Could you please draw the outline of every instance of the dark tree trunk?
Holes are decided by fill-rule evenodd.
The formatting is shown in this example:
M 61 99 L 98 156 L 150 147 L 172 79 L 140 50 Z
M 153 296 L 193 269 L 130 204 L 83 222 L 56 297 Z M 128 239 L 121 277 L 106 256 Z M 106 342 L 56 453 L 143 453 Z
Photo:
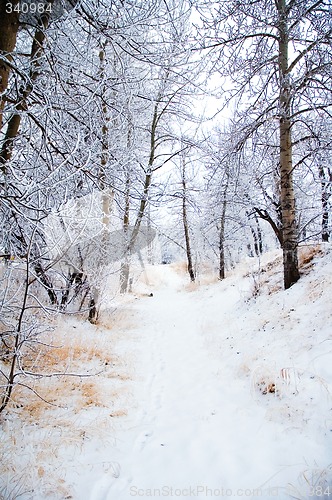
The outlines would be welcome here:
M 324 169 L 321 165 L 319 168 L 319 174 L 321 185 L 321 191 L 322 213 L 322 242 L 328 242 L 330 234 L 329 227 L 329 208 L 328 204 L 331 193 L 330 193 L 332 181 L 332 172 L 328 169 L 329 178 L 327 180 Z
M 36 29 L 32 45 L 30 57 L 30 66 L 29 77 L 20 98 L 15 107 L 15 110 L 8 122 L 7 128 L 0 154 L 0 166 L 5 175 L 7 171 L 6 163 L 11 159 L 14 141 L 18 135 L 19 129 L 21 123 L 22 113 L 28 109 L 28 105 L 27 100 L 33 89 L 33 85 L 39 76 L 40 66 L 40 57 L 42 56 L 45 39 L 46 36 L 45 31 L 49 23 L 49 16 L 51 15 L 46 13 L 41 16 L 38 28 Z M 0 81 L 2 76 L 6 80 L 1 86 L 8 84 L 8 80 L 9 70 L 6 70 L 7 64 L 2 64 L 2 75 L 0 71 Z M 16 34 L 12 32 L 15 28 L 15 23 L 14 23 L 11 32 L 11 43 L 12 45 L 16 40 Z M 0 114 L 2 117 L 2 111 L 1 106 L 3 106 L 0 101 Z M 2 0 L 1 5 L 6 4 Z M 1 21 L 0 23 L 0 33 L 1 31 Z
M 83 278 L 83 272 L 69 272 L 66 280 L 66 284 L 65 288 L 62 292 L 61 303 L 61 310 L 65 310 L 69 302 L 75 299 L 79 294 L 81 290 L 83 290 L 85 284 L 87 280 Z M 74 289 L 73 294 L 70 300 L 69 299 L 70 292 L 74 285 L 76 285 Z
M 254 218 L 256 226 L 255 237 L 254 236 L 255 242 L 255 247 L 256 255 L 258 256 L 262 254 L 263 252 L 263 241 L 261 229 L 256 213 L 254 213 Z
M 186 246 L 187 263 L 187 267 L 190 278 L 192 282 L 195 282 L 195 273 L 194 271 L 192 255 L 190 238 L 188 221 L 187 216 L 186 201 L 184 196 L 182 205 L 183 213 L 182 211 L 184 229 Z
M 128 170 L 126 173 L 125 196 L 125 203 L 123 219 L 123 228 L 126 239 L 129 236 L 128 231 L 129 233 L 130 215 L 130 188 L 131 184 L 130 173 Z M 130 255 L 126 254 L 124 259 L 121 263 L 120 274 L 120 293 L 126 293 L 128 290 L 130 269 L 130 265 L 129 261 Z
M 90 323 L 95 324 L 97 323 L 98 317 L 98 313 L 95 300 L 92 296 L 90 299 L 89 306 L 89 314 L 88 318 L 90 322 Z
M 0 58 L 0 130 L 2 129 L 3 123 L 3 112 L 5 104 L 5 93 L 7 89 L 10 73 L 10 63 L 12 59 L 11 55 L 15 48 L 16 44 L 17 35 L 19 27 L 19 13 L 13 10 L 18 3 L 18 0 L 11 0 L 10 5 L 12 6 L 11 13 L 8 12 L 7 4 L 10 3 L 3 0 L 1 0 L 0 5 L 0 56 L 4 56 L 4 59 Z M 8 64 L 6 63 L 6 59 L 8 60 Z
M 220 220 L 219 237 L 219 280 L 223 280 L 225 277 L 225 228 L 226 216 L 227 202 L 226 195 L 227 185 L 224 194 L 222 206 L 222 211 Z
M 250 223 L 250 228 L 254 243 L 254 248 L 255 254 L 258 258 L 263 252 L 263 250 L 262 235 L 261 230 L 257 216 L 257 210 L 260 212 L 260 210 L 254 208 L 254 212 L 250 214 L 249 212 L 245 212 L 249 220 L 251 218 L 250 216 L 252 215 L 254 219 L 256 227 L 253 227 Z
M 288 73 L 288 46 L 289 42 L 288 33 L 288 18 L 286 0 L 276 0 L 279 17 L 279 73 L 280 83 L 279 106 L 279 124 L 280 176 L 280 196 L 282 219 L 282 227 L 284 282 L 285 289 L 287 289 L 297 282 L 300 276 L 298 266 L 298 231 L 296 221 L 295 198 L 293 183 L 291 123 L 290 117 L 291 113 L 291 88 L 290 77 Z
M 182 179 L 182 216 L 184 231 L 186 247 L 187 263 L 187 267 L 191 282 L 195 282 L 195 275 L 193 263 L 191 246 L 189 226 L 188 220 L 187 207 L 187 191 L 186 178 L 185 159 L 181 157 L 182 165 L 182 173 L 181 171 Z
M 34 266 L 35 271 L 41 283 L 44 287 L 46 290 L 52 305 L 58 305 L 58 299 L 52 283 L 48 276 L 47 275 L 40 262 L 36 262 Z

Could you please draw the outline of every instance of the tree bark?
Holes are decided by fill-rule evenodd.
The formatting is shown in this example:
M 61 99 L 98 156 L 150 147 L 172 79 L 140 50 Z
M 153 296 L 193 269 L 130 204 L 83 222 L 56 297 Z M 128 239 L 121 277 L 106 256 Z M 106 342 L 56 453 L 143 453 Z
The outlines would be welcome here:
M 0 3 L 0 130 L 2 129 L 3 123 L 3 114 L 5 103 L 5 95 L 8 85 L 10 73 L 10 63 L 12 59 L 11 55 L 15 48 L 16 44 L 17 35 L 19 27 L 19 13 L 14 11 L 14 8 L 18 5 L 18 0 L 13 0 L 9 3 L 12 7 L 11 12 L 8 12 L 7 2 L 3 0 Z M 5 63 L 7 59 L 9 63 Z
M 319 174 L 321 186 L 321 192 L 322 214 L 322 220 L 321 224 L 322 230 L 322 242 L 328 242 L 330 234 L 329 231 L 329 210 L 328 203 L 330 195 L 329 188 L 332 183 L 332 173 L 329 168 L 328 171 L 329 179 L 327 179 L 323 167 L 319 165 Z
M 98 317 L 98 312 L 96 303 L 94 297 L 91 297 L 89 303 L 89 312 L 88 319 L 90 323 L 95 324 L 97 323 Z
M 192 255 L 190 238 L 188 220 L 187 216 L 186 201 L 185 197 L 183 197 L 182 204 L 182 210 L 183 222 L 185 237 L 186 248 L 187 262 L 187 267 L 190 278 L 192 282 L 195 282 L 195 273 L 194 271 Z
M 181 171 L 182 179 L 182 216 L 184 231 L 186 247 L 187 263 L 187 268 L 191 281 L 195 283 L 195 275 L 193 263 L 191 246 L 189 226 L 188 220 L 187 207 L 187 189 L 186 180 L 185 159 L 181 157 L 182 167 L 182 173 Z
M 256 226 L 255 228 L 251 223 L 250 225 L 250 230 L 253 238 L 255 255 L 258 257 L 263 253 L 263 246 L 261 229 L 260 228 L 256 209 L 253 210 L 255 211 L 251 214 L 247 211 L 246 214 L 249 220 L 251 215 L 253 216 Z
M 126 239 L 128 237 L 128 233 L 130 220 L 130 188 L 131 184 L 130 173 L 129 171 L 126 172 L 125 195 L 125 203 L 123 219 L 123 228 Z M 120 275 L 120 293 L 126 293 L 128 289 L 130 269 L 129 256 L 126 252 L 125 259 L 121 262 Z
M 291 116 L 291 88 L 290 77 L 288 71 L 288 47 L 289 43 L 286 0 L 277 0 L 277 5 L 279 17 L 279 76 L 280 80 L 279 111 L 280 112 L 279 123 L 280 173 L 282 226 L 284 285 L 286 290 L 299 280 L 298 258 L 298 232 L 296 220 L 295 196 L 293 182 L 292 148 L 291 125 L 290 114 Z
M 40 62 L 40 58 L 42 54 L 46 34 L 45 33 L 46 28 L 48 27 L 50 15 L 49 13 L 45 13 L 40 17 L 38 29 L 36 29 L 32 45 L 30 57 L 30 66 L 29 77 L 23 90 L 15 107 L 15 111 L 9 120 L 5 136 L 0 153 L 0 167 L 6 176 L 7 170 L 6 164 L 11 159 L 14 141 L 18 134 L 22 116 L 22 112 L 26 111 L 28 107 L 27 100 L 33 89 L 33 85 L 39 76 Z M 4 64 L 2 67 L 2 75 L 0 71 L 0 77 L 5 78 L 0 85 L 8 85 L 8 80 L 9 72 L 8 65 Z M 16 33 L 11 33 L 10 42 L 12 46 L 16 41 L 17 30 Z M 0 113 L 2 116 L 2 111 L 1 107 L 5 104 L 1 100 L 0 107 Z M 12 31 L 14 31 L 16 26 L 14 22 L 13 24 Z
M 57 306 L 58 304 L 58 299 L 53 284 L 50 279 L 47 275 L 40 262 L 41 261 L 36 261 L 34 265 L 35 272 L 44 288 L 45 288 L 49 297 L 51 304 Z
M 222 211 L 220 219 L 219 238 L 219 280 L 223 280 L 225 277 L 225 227 L 226 217 L 227 201 L 226 194 L 228 186 L 228 180 L 223 194 Z

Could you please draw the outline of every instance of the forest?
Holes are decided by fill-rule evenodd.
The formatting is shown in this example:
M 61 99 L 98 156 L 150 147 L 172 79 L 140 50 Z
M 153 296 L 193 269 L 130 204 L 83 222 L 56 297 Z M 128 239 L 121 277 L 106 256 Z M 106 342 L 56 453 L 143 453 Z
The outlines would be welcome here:
M 330 240 L 332 179 L 331 155 L 332 53 L 332 5 L 330 0 L 196 0 L 2 0 L 0 6 L 0 171 L 1 198 L 0 291 L 1 412 L 7 407 L 16 384 L 24 386 L 26 377 L 41 376 L 25 366 L 25 355 L 35 350 L 40 338 L 57 316 L 80 313 L 96 324 L 109 277 L 116 279 L 121 295 L 130 291 L 132 260 L 167 264 L 185 258 L 189 282 L 199 280 L 208 265 L 221 281 L 243 256 L 259 257 L 268 250 L 281 248 L 284 289 L 288 289 L 300 279 L 298 251 L 301 246 Z

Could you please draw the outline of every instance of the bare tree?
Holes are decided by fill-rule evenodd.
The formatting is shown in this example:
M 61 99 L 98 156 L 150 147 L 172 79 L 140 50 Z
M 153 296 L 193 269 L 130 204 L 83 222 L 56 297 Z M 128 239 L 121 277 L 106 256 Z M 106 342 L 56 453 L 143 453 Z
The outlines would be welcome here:
M 181 183 L 182 212 L 182 220 L 184 232 L 186 253 L 187 259 L 187 267 L 188 273 L 192 282 L 195 282 L 196 276 L 193 259 L 191 239 L 190 232 L 190 226 L 188 212 L 188 198 L 187 175 L 187 165 L 188 159 L 185 150 L 183 150 L 180 156 Z
M 19 13 L 17 7 L 19 0 L 15 0 L 10 2 L 8 10 L 8 3 L 3 0 L 0 4 L 0 131 L 2 130 L 3 124 L 3 115 L 6 99 L 6 93 L 8 86 L 11 67 L 13 62 L 12 55 L 16 45 L 17 34 L 19 27 Z
M 262 126 L 267 123 L 278 132 L 280 200 L 284 277 L 284 284 L 287 289 L 299 279 L 298 261 L 297 257 L 298 231 L 296 215 L 294 181 L 294 153 L 297 141 L 293 138 L 294 124 L 302 122 L 309 111 L 327 111 L 331 104 L 330 93 L 326 90 L 331 87 L 331 62 L 328 56 L 331 44 L 331 28 L 329 22 L 331 14 L 331 4 L 327 1 L 303 1 L 295 2 L 283 0 L 258 2 L 247 0 L 241 3 L 234 1 L 205 3 L 201 10 L 203 21 L 206 28 L 202 48 L 218 55 L 219 72 L 223 77 L 232 78 L 235 90 L 230 92 L 238 100 L 239 132 L 238 150 Z M 225 89 L 230 87 L 225 79 Z M 209 18 L 212 12 L 213 21 Z

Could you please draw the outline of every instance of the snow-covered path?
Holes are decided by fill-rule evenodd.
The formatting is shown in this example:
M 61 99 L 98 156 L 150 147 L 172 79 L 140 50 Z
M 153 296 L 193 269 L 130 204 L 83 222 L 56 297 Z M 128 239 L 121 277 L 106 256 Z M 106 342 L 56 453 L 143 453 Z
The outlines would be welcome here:
M 142 320 L 140 327 L 142 359 L 139 402 L 140 409 L 136 417 L 136 424 L 126 435 L 120 460 L 121 475 L 110 485 L 107 479 L 95 486 L 92 499 L 126 499 L 137 496 L 150 496 L 153 491 L 170 497 L 179 495 L 180 489 L 184 497 L 203 488 L 226 488 L 230 481 L 229 470 L 225 478 L 225 469 L 230 460 L 236 460 L 235 451 L 230 449 L 231 434 L 246 433 L 245 429 L 237 429 L 235 424 L 237 408 L 230 412 L 229 400 L 227 404 L 227 415 L 223 410 L 223 402 L 229 390 L 222 381 L 218 382 L 220 365 L 210 357 L 204 342 L 205 304 L 192 293 L 188 301 L 188 292 L 176 290 L 177 284 L 176 276 L 170 275 L 165 285 L 154 296 L 138 303 L 136 309 Z M 238 300 L 238 291 L 224 304 L 225 312 L 229 302 Z M 224 434 L 224 443 L 219 437 Z
M 155 292 L 153 297 L 137 301 L 135 305 L 136 314 L 140 321 L 139 330 L 140 357 L 138 364 L 136 387 L 137 408 L 132 415 L 129 428 L 123 431 L 118 443 L 116 459 L 119 464 L 119 476 L 115 479 L 105 475 L 94 484 L 90 500 L 128 500 L 132 498 L 166 497 L 171 498 L 241 497 L 252 498 L 290 498 L 284 491 L 288 480 L 295 480 L 306 456 L 319 455 L 319 444 L 309 441 L 303 444 L 303 436 L 286 435 L 282 425 L 266 420 L 266 407 L 257 405 L 250 391 L 250 381 L 244 378 L 232 379 L 233 360 L 241 355 L 230 343 L 227 330 L 228 316 L 241 297 L 243 290 L 231 285 L 219 298 L 212 295 L 211 288 L 190 293 L 180 288 L 175 274 L 166 268 L 165 284 Z M 218 327 L 214 326 L 212 334 L 218 335 L 221 352 L 216 356 L 208 341 L 211 321 L 207 314 L 209 300 L 218 308 Z
M 222 411 L 223 387 L 215 383 L 218 376 L 218 366 L 209 359 L 202 334 L 204 323 L 204 306 L 194 300 L 189 301 L 184 294 L 174 292 L 172 296 L 166 291 L 157 294 L 151 304 L 146 319 L 147 323 L 154 326 L 147 331 L 149 338 L 145 338 L 148 356 L 145 362 L 151 371 L 142 395 L 142 413 L 140 417 L 143 427 L 138 436 L 131 461 L 133 465 L 133 485 L 146 490 L 166 486 L 179 488 L 188 485 L 203 484 L 222 477 L 220 457 L 220 442 L 216 438 L 221 423 L 216 417 Z M 146 473 L 146 470 L 154 471 L 150 478 Z

